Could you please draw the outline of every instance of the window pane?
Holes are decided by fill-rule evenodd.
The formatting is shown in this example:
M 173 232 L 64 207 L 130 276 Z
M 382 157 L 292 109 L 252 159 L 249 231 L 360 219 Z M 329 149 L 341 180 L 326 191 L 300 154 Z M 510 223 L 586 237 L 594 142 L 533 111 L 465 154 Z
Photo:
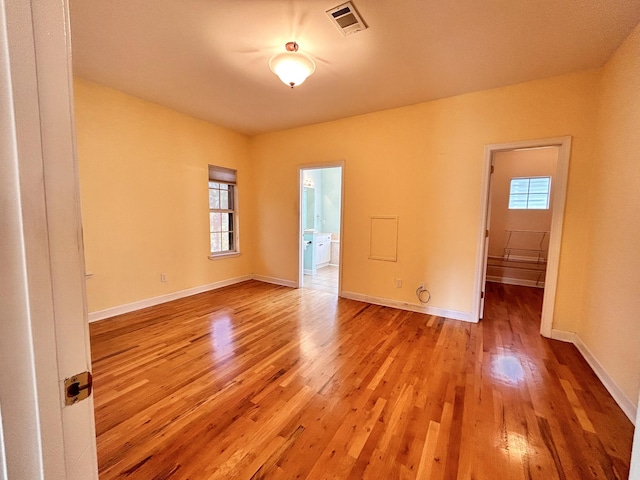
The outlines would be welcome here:
M 529 194 L 528 209 L 548 209 L 548 195 L 545 193 L 541 194 Z
M 210 211 L 210 232 L 220 232 L 221 228 L 221 215 L 223 214 L 217 213 L 211 213 Z
M 220 208 L 219 195 L 219 190 L 215 189 L 210 189 L 209 192 L 209 208 L 212 209 L 216 209 Z
M 551 177 L 528 177 L 526 178 L 512 178 L 510 184 L 509 209 L 549 209 L 549 194 Z
M 220 193 L 220 207 L 218 208 L 225 209 L 229 209 L 229 205 L 228 198 L 229 198 L 228 191 L 224 190 L 222 190 L 218 193 Z
M 229 249 L 229 234 L 227 233 L 222 233 L 221 236 L 222 243 L 221 244 L 221 250 L 224 251 L 228 251 Z
M 230 187 L 226 184 L 220 184 L 220 189 L 222 190 L 226 190 Z
M 234 239 L 234 235 L 233 231 L 230 231 L 227 236 L 229 240 L 229 250 L 235 250 Z
M 223 231 L 229 231 L 230 227 L 230 225 L 229 218 L 231 214 L 227 213 L 223 213 L 222 215 L 221 213 L 221 226 L 220 230 Z
M 508 208 L 511 209 L 527 209 L 527 196 L 525 193 L 524 195 L 520 194 L 518 195 L 511 195 L 509 199 L 509 204 Z
M 549 193 L 550 179 L 549 177 L 544 177 L 542 178 L 532 178 L 530 181 L 530 186 L 529 193 Z
M 529 179 L 515 178 L 511 179 L 510 190 L 510 194 L 515 194 L 522 193 L 526 194 L 529 190 Z
M 210 233 L 211 252 L 220 252 L 221 250 L 221 246 L 220 233 Z

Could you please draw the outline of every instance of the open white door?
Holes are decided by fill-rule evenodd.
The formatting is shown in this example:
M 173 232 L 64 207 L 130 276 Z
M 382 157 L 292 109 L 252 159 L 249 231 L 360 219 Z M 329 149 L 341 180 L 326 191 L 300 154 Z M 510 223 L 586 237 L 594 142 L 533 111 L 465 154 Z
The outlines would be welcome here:
M 3 357 L 0 373 L 0 445 L 5 446 L 0 469 L 8 478 L 51 479 L 98 479 L 92 397 L 73 405 L 65 406 L 64 379 L 91 369 L 84 281 L 84 262 L 73 119 L 73 104 L 67 3 L 63 0 L 16 0 L 0 3 L 0 133 L 3 161 L 0 167 L 0 197 L 3 213 L 0 258 L 3 268 L 0 301 L 0 351 Z
M 487 273 L 488 253 L 490 232 L 489 228 L 491 216 L 491 202 L 488 202 L 486 217 L 487 218 L 484 239 L 484 251 L 482 267 L 481 292 L 480 295 L 480 303 L 478 319 L 484 318 L 484 311 L 486 296 L 486 281 Z M 491 167 L 489 178 L 493 172 L 493 164 Z M 491 184 L 489 179 L 489 197 L 490 195 Z
M 548 253 L 548 264 L 545 283 L 540 333 L 546 337 L 551 337 L 559 264 L 560 251 L 566 194 L 571 143 L 571 136 L 559 137 L 489 145 L 485 146 L 484 157 L 484 174 L 481 195 L 481 213 L 479 229 L 478 250 L 476 269 L 476 289 L 477 297 L 473 299 L 473 305 L 474 317 L 478 319 L 482 318 L 485 298 L 481 298 L 485 288 L 486 275 L 487 248 L 488 244 L 486 231 L 489 227 L 490 183 L 493 158 L 494 152 L 509 151 L 520 149 L 554 146 L 559 147 L 559 151 L 555 179 L 556 190 L 552 208 L 553 212 Z

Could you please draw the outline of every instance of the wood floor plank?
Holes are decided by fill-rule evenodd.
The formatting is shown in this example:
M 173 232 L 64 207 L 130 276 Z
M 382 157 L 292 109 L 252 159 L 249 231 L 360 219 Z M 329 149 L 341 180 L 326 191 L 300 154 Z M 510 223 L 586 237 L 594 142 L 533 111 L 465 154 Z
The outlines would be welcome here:
M 348 300 L 319 290 L 287 288 L 251 281 L 90 324 L 100 478 L 152 480 L 380 478 L 389 479 L 531 480 L 626 479 L 628 474 L 633 427 L 574 346 L 539 336 L 542 290 L 488 283 L 484 321 L 472 324 Z

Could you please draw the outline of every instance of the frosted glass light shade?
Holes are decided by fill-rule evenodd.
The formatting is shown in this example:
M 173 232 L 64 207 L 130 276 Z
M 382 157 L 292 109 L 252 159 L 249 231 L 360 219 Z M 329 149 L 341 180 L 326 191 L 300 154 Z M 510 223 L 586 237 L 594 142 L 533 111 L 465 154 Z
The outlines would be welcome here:
M 278 54 L 271 58 L 269 65 L 270 69 L 280 78 L 283 83 L 292 87 L 302 84 L 310 75 L 314 73 L 316 66 L 313 60 L 307 55 L 303 53 L 291 51 Z

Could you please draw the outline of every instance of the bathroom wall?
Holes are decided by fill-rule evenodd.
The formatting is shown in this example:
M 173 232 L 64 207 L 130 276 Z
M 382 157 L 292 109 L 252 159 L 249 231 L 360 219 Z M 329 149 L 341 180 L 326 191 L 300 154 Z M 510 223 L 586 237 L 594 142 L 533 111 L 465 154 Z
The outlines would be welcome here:
M 335 236 L 339 236 L 340 229 L 341 189 L 341 168 L 337 167 L 335 168 L 327 168 L 321 170 L 321 174 L 323 190 L 322 199 L 322 218 L 324 221 L 323 232 L 331 233 Z
M 323 213 L 323 203 L 322 198 L 323 194 L 322 173 L 320 169 L 312 169 L 303 171 L 303 182 L 311 182 L 315 195 L 315 210 L 314 229 L 320 232 L 324 232 L 322 223 Z
M 315 220 L 314 227 L 318 232 L 331 233 L 335 235 L 339 235 L 340 229 L 340 211 L 341 189 L 341 170 L 338 166 L 329 168 L 303 170 L 303 181 L 312 183 L 315 193 Z

